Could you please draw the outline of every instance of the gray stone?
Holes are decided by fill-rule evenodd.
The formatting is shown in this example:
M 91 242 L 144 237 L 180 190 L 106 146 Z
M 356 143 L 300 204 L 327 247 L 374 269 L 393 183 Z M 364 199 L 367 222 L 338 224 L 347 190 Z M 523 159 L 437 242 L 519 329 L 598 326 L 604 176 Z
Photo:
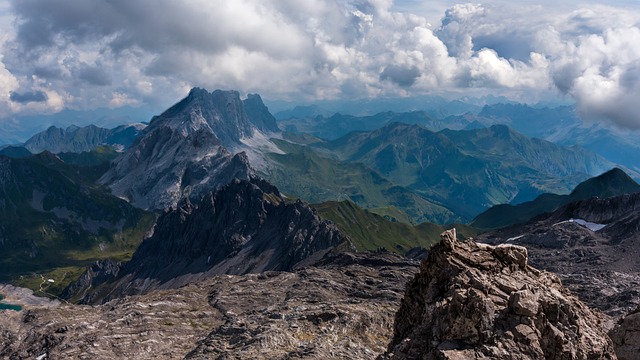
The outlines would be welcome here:
M 536 271 L 527 264 L 526 249 L 513 245 L 493 246 L 472 242 L 454 242 L 449 234 L 443 234 L 441 243 L 430 250 L 429 256 L 421 265 L 419 274 L 409 283 L 396 317 L 393 338 L 381 359 L 538 359 L 542 360 L 587 359 L 616 359 L 612 343 L 602 328 L 603 315 L 591 310 L 563 288 L 557 276 L 550 273 Z M 505 294 L 510 294 L 505 302 Z

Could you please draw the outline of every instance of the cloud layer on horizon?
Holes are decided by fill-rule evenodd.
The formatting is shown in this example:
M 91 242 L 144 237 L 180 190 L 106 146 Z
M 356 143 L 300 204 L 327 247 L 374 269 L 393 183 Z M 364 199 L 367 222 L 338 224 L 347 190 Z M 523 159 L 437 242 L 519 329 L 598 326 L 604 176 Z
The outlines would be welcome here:
M 297 100 L 419 95 L 426 93 L 474 91 L 506 95 L 521 101 L 534 102 L 541 97 L 566 96 L 575 100 L 581 113 L 588 118 L 606 118 L 621 126 L 640 128 L 640 47 L 640 10 L 593 4 L 557 11 L 541 5 L 461 4 L 451 5 L 440 19 L 428 19 L 416 13 L 395 11 L 391 0 L 310 1 L 282 0 L 194 1 L 162 0 L 91 2 L 80 0 L 11 0 L 10 5 L 0 4 L 0 69 L 0 117 L 18 113 L 57 111 L 65 107 L 83 109 L 143 104 L 168 104 L 185 95 L 190 87 L 223 88 L 262 93 L 264 98 Z

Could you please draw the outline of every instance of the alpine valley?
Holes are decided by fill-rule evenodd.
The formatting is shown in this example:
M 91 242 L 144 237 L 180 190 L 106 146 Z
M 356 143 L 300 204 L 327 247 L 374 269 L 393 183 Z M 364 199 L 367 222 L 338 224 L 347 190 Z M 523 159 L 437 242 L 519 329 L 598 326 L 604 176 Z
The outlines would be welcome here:
M 95 126 L 50 127 L 25 141 L 0 148 L 0 305 L 11 304 L 13 310 L 0 310 L 0 357 L 14 359 L 84 358 L 293 359 L 634 359 L 640 346 L 640 244 L 640 144 L 635 137 L 601 125 L 584 123 L 570 105 L 552 108 L 500 103 L 480 107 L 463 101 L 428 103 L 421 110 L 359 114 L 329 113 L 318 106 L 297 107 L 272 115 L 258 94 L 193 88 L 186 97 L 149 121 L 106 128 Z

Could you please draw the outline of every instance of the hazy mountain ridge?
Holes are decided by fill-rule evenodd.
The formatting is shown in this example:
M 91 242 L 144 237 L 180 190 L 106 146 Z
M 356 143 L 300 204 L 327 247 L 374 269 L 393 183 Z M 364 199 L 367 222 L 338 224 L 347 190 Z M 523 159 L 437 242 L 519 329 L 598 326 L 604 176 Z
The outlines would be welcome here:
M 102 145 L 109 145 L 121 150 L 129 147 L 140 134 L 147 125 L 141 124 L 134 124 L 132 125 L 124 125 L 118 126 L 112 129 L 101 128 L 94 125 L 89 125 L 84 127 L 70 126 L 65 129 L 58 128 L 53 126 L 44 131 L 34 135 L 25 142 L 23 146 L 33 153 L 39 153 L 46 150 L 53 153 L 70 152 L 88 152 Z
M 458 215 L 443 206 L 408 189 L 393 183 L 382 176 L 377 172 L 361 164 L 341 161 L 327 154 L 323 154 L 315 149 L 308 147 L 281 141 L 275 141 L 284 154 L 272 153 L 268 155 L 271 160 L 269 168 L 262 171 L 261 175 L 275 184 L 286 194 L 302 198 L 309 202 L 314 203 L 337 200 L 350 200 L 364 208 L 379 208 L 392 206 L 405 213 L 412 222 L 419 223 L 425 221 L 432 221 L 440 223 L 449 223 L 458 219 Z
M 364 164 L 395 184 L 412 190 L 425 198 L 434 200 L 464 219 L 470 219 L 492 205 L 509 202 L 520 196 L 525 198 L 520 192 L 526 189 L 531 198 L 547 189 L 556 192 L 568 192 L 580 181 L 609 169 L 614 165 L 592 153 L 579 149 L 566 149 L 545 141 L 528 138 L 504 126 L 495 126 L 485 129 L 433 132 L 417 125 L 395 123 L 371 132 L 355 132 L 331 142 L 316 146 L 330 151 L 344 161 Z
M 356 131 L 372 131 L 388 125 L 395 122 L 420 125 L 425 127 L 433 131 L 437 131 L 449 128 L 458 130 L 464 128 L 469 125 L 467 121 L 444 121 L 435 119 L 430 116 L 424 111 L 398 112 L 387 111 L 368 116 L 362 116 L 346 115 L 337 113 L 329 117 L 317 116 L 310 118 L 280 120 L 279 122 L 283 130 L 299 133 L 307 133 L 328 140 L 334 140 L 346 135 L 351 132 Z
M 138 124 L 149 120 L 154 113 L 148 108 L 129 106 L 125 106 L 114 108 L 100 108 L 92 110 L 79 110 L 63 109 L 62 111 L 52 114 L 29 115 L 19 116 L 0 122 L 0 146 L 7 144 L 21 144 L 31 137 L 40 132 L 44 132 L 52 126 L 65 129 L 71 126 L 84 127 L 90 125 L 108 129 L 128 124 Z
M 465 119 L 476 121 L 487 126 L 495 124 L 505 124 L 528 136 L 544 139 L 563 146 L 578 146 L 594 152 L 611 161 L 629 168 L 635 172 L 639 171 L 640 157 L 640 146 L 637 142 L 638 132 L 613 128 L 601 122 L 595 121 L 591 122 L 580 118 L 573 106 L 545 107 L 537 108 L 521 104 L 495 104 L 484 106 L 477 116 L 469 115 Z M 460 119 L 460 117 L 451 117 L 449 121 Z M 634 173 L 634 178 L 639 179 Z

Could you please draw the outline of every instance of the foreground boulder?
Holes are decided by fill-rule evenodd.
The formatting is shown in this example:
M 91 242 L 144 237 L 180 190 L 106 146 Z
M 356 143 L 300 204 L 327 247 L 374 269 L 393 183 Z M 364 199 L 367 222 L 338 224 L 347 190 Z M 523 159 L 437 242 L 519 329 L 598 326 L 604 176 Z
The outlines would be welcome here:
M 387 352 L 382 358 L 391 359 L 616 359 L 612 342 L 601 328 L 602 315 L 591 310 L 565 289 L 556 275 L 539 271 L 527 264 L 527 251 L 524 247 L 512 245 L 492 246 L 471 241 L 457 242 L 454 229 L 443 233 L 441 243 L 433 248 L 427 260 L 421 264 L 420 272 L 409 284 L 396 317 L 394 335 Z

